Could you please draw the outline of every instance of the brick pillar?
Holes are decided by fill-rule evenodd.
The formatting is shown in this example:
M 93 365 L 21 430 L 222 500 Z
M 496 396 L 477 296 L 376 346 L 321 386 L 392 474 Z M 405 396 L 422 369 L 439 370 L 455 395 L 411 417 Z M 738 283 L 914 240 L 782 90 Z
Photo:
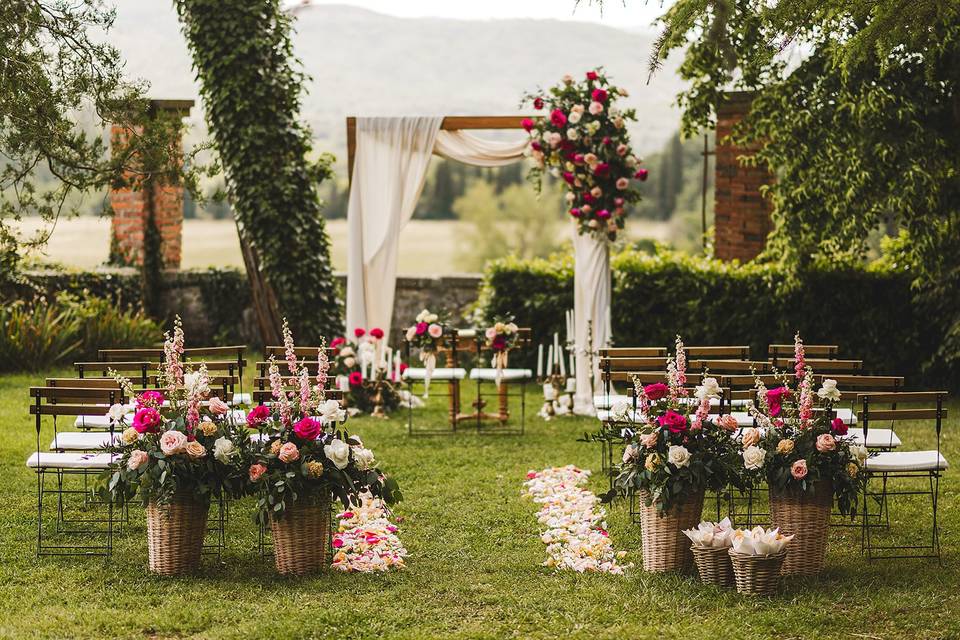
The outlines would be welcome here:
M 764 249 L 767 236 L 772 229 L 769 201 L 760 195 L 760 187 L 771 182 L 771 176 L 764 167 L 743 166 L 737 161 L 738 156 L 750 155 L 751 149 L 734 146 L 727 138 L 734 127 L 748 113 L 753 95 L 747 92 L 730 92 L 717 107 L 717 117 L 715 159 L 715 257 L 724 260 L 738 259 L 743 262 L 751 260 Z
M 145 229 L 151 207 L 160 243 L 161 267 L 165 269 L 179 269 L 181 262 L 183 214 L 183 189 L 181 185 L 168 184 L 155 179 L 150 185 L 140 189 L 118 188 L 111 190 L 109 197 L 113 212 L 111 234 L 110 263 L 123 266 L 142 266 Z M 157 114 L 164 112 L 177 114 L 181 117 L 187 116 L 194 102 L 190 100 L 151 100 L 150 113 Z M 130 131 L 123 125 L 111 125 L 111 143 L 115 149 L 125 143 Z M 174 142 L 174 148 L 180 150 L 181 144 L 179 139 Z

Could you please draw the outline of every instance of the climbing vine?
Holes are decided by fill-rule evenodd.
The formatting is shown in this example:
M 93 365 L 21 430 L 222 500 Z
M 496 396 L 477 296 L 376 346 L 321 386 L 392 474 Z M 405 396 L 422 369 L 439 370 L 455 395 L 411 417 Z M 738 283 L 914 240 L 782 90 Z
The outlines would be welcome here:
M 253 250 L 256 264 L 246 263 L 254 287 L 255 305 L 272 307 L 275 296 L 280 315 L 287 317 L 299 339 L 306 343 L 341 332 L 341 306 L 330 263 L 329 241 L 321 214 L 317 185 L 331 174 L 332 157 L 325 153 L 312 163 L 310 133 L 298 120 L 303 84 L 307 79 L 292 51 L 290 18 L 281 10 L 279 0 L 174 0 L 201 87 L 205 113 L 225 173 L 227 193 L 234 211 L 242 241 Z M 258 290 L 258 277 L 262 276 L 267 291 Z M 268 341 L 276 338 L 260 323 Z

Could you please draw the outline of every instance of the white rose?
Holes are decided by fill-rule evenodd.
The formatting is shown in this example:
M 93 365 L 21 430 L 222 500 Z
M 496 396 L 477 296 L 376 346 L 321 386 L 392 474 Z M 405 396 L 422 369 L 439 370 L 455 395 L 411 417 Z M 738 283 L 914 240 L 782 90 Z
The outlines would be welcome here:
M 126 407 L 122 404 L 114 404 L 108 409 L 107 415 L 111 423 L 120 423 L 127 412 Z
M 346 346 L 347 347 L 343 347 L 340 351 L 340 355 L 343 357 L 347 357 L 356 355 L 352 347 Z
M 625 163 L 629 168 L 633 168 L 637 166 L 638 162 L 637 158 L 633 156 L 630 156 L 626 158 Z
M 431 313 L 426 316 L 424 321 L 428 323 L 433 323 L 437 322 L 438 318 L 438 315 L 434 313 Z
M 754 445 L 750 445 L 742 453 L 745 469 L 756 470 L 763 467 L 766 451 Z
M 376 463 L 374 453 L 369 449 L 361 447 L 355 447 L 353 453 L 354 459 L 359 469 L 365 471 L 373 468 Z
M 708 377 L 703 380 L 703 384 L 696 387 L 696 396 L 698 400 L 702 400 L 705 398 L 719 398 L 721 394 L 721 390 L 716 378 L 712 377 Z
M 424 322 L 426 317 L 429 313 L 429 311 L 425 309 L 420 312 L 416 317 L 416 321 L 419 323 L 420 322 Z
M 613 404 L 610 409 L 610 416 L 613 420 L 621 422 L 626 421 L 632 405 L 626 401 L 621 400 Z
M 339 401 L 335 400 L 328 400 L 318 407 L 319 414 L 326 422 L 331 423 L 343 421 L 345 417 L 345 413 L 341 408 Z
M 210 392 L 207 375 L 203 375 L 199 372 L 192 372 L 184 374 L 184 386 L 186 391 L 189 396 L 204 396 Z
M 349 464 L 350 446 L 345 442 L 335 438 L 331 443 L 324 446 L 324 455 L 339 469 L 343 469 Z
M 867 458 L 869 454 L 867 449 L 864 445 L 860 444 L 849 444 L 849 450 L 852 457 L 857 460 L 858 464 L 862 466 L 864 462 Z
M 600 128 L 600 124 L 598 121 L 594 121 L 587 124 L 587 129 L 591 135 L 595 134 Z
M 835 402 L 840 400 L 841 394 L 837 387 L 837 381 L 833 379 L 824 379 L 821 387 L 817 392 L 818 397 Z
M 349 368 L 353 368 L 356 364 L 356 361 L 354 357 L 350 356 L 352 357 L 346 357 L 343 362 L 345 367 Z
M 226 437 L 219 437 L 214 443 L 214 450 L 213 454 L 216 459 L 222 463 L 227 464 L 231 458 L 238 454 L 238 450 L 232 441 Z
M 581 119 L 581 112 L 574 110 L 569 114 L 568 119 L 569 124 L 578 124 Z
M 668 462 L 679 468 L 689 466 L 691 456 L 689 451 L 684 446 L 673 445 L 668 448 Z
M 566 133 L 568 140 L 575 140 L 579 139 L 579 132 L 574 128 L 568 128 Z

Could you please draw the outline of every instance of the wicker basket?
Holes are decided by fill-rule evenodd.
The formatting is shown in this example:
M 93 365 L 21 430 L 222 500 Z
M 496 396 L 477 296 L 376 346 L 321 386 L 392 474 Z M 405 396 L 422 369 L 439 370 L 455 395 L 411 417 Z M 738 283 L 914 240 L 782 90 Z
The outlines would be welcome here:
M 154 501 L 150 501 L 146 508 L 148 551 L 150 571 L 158 575 L 177 576 L 194 572 L 199 567 L 206 530 L 209 507 L 209 500 L 197 501 L 190 492 L 178 492 L 168 504 L 159 505 Z
M 330 564 L 331 522 L 331 508 L 329 496 L 325 492 L 315 500 L 287 507 L 280 518 L 271 518 L 271 529 L 273 541 L 276 571 L 284 575 L 303 575 L 326 569 Z
M 787 556 L 781 571 L 783 575 L 818 575 L 824 564 L 833 497 L 832 483 L 828 481 L 819 481 L 814 486 L 814 495 L 770 492 L 770 503 L 772 526 L 780 528 L 781 533 L 795 536 L 788 547 Z
M 782 566 L 789 552 L 785 549 L 778 554 L 762 556 L 737 553 L 731 547 L 728 552 L 734 572 L 737 591 L 742 594 L 755 595 L 772 595 L 776 593 Z
M 640 504 L 640 519 L 642 531 L 643 561 L 644 570 L 657 573 L 677 571 L 684 572 L 691 572 L 693 567 L 693 555 L 690 548 L 690 541 L 682 532 L 686 529 L 695 528 L 701 519 L 704 500 L 704 491 L 688 496 L 681 502 L 676 502 L 665 515 L 659 516 L 655 505 L 647 506 L 651 494 L 642 489 L 638 496 Z
M 729 547 L 716 548 L 712 547 L 706 547 L 694 544 L 691 548 L 700 578 L 703 583 L 726 588 L 733 587 L 735 583 L 733 569 L 728 551 Z

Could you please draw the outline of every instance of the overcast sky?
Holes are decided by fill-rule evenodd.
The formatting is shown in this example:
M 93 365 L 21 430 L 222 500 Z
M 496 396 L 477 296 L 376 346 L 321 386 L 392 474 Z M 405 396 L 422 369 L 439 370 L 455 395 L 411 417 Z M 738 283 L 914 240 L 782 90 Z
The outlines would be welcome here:
M 306 0 L 310 4 L 347 4 L 365 8 L 382 13 L 404 17 L 438 17 L 475 20 L 481 19 L 528 18 L 573 20 L 595 22 L 618 27 L 649 26 L 653 20 L 664 12 L 665 0 L 605 0 L 602 13 L 597 0 L 583 0 L 576 7 L 576 0 L 348 0 Z M 286 0 L 285 5 L 294 6 L 301 4 L 304 0 Z

